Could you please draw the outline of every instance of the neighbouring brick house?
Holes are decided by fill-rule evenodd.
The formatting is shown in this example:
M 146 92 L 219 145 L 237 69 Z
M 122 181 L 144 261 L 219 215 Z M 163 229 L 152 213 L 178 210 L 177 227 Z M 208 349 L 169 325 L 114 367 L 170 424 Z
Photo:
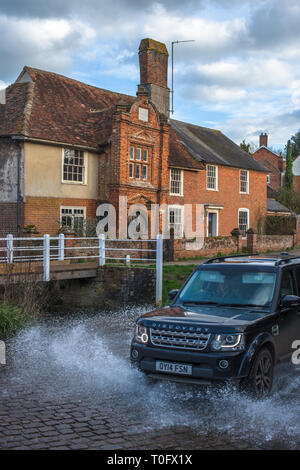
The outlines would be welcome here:
M 266 133 L 262 133 L 259 138 L 259 148 L 252 154 L 253 158 L 262 164 L 268 170 L 267 179 L 267 183 L 269 187 L 275 190 L 279 190 L 283 186 L 286 163 L 281 152 L 279 155 L 274 152 L 268 148 L 268 136 Z
M 57 74 L 25 67 L 16 81 L 6 90 L 6 104 L 0 106 L 0 232 L 22 233 L 23 226 L 35 225 L 40 233 L 57 234 L 61 224 L 79 225 L 83 218 L 95 218 L 97 205 L 101 202 L 111 202 L 118 208 L 119 197 L 126 195 L 129 203 L 168 204 L 168 220 L 170 225 L 183 229 L 183 204 L 205 204 L 205 236 L 229 236 L 232 230 L 238 226 L 245 232 L 247 228 L 256 226 L 257 217 L 266 213 L 267 191 L 265 168 L 219 131 L 169 119 L 169 91 L 167 82 L 168 53 L 165 45 L 150 39 L 143 39 L 139 47 L 140 82 L 136 96 L 129 96 L 97 88 Z

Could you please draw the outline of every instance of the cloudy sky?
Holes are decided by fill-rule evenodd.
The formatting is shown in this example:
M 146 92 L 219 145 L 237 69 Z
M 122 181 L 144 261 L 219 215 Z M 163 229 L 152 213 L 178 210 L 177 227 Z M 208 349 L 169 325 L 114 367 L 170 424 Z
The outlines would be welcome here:
M 175 45 L 175 109 L 174 118 L 221 130 L 238 143 L 245 139 L 257 145 L 259 132 L 264 131 L 269 133 L 269 144 L 275 148 L 283 146 L 291 135 L 300 128 L 300 0 L 96 0 L 0 0 L 0 89 L 14 81 L 24 65 L 28 65 L 60 73 L 96 86 L 134 95 L 139 81 L 138 58 L 137 52 L 140 40 L 145 37 L 150 37 L 166 43 L 170 53 L 172 41 L 195 39 L 193 43 Z

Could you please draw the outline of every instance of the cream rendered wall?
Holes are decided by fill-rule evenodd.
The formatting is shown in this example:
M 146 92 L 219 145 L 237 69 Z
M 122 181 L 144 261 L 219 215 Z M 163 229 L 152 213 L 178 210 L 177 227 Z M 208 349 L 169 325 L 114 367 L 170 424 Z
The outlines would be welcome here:
M 87 184 L 69 183 L 62 183 L 62 147 L 31 143 L 25 143 L 25 196 L 38 197 L 76 198 L 89 199 L 98 199 L 98 164 L 99 154 L 85 151 L 85 157 L 88 161 L 87 168 L 88 173 Z

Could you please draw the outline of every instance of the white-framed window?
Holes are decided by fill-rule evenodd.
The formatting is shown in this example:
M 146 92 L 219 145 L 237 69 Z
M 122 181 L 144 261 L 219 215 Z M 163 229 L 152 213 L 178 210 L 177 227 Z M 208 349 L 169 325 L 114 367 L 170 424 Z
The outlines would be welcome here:
M 61 227 L 67 227 L 74 230 L 76 234 L 83 235 L 85 230 L 84 229 L 85 225 L 86 213 L 86 207 L 68 207 L 62 206 L 60 210 L 60 221 Z
M 270 182 L 270 175 L 267 175 L 267 183 L 269 186 Z
M 67 148 L 63 148 L 62 165 L 62 182 L 67 183 L 87 184 L 87 159 L 84 151 Z
M 174 168 L 171 168 L 170 175 L 170 194 L 173 195 L 182 196 L 183 194 L 183 170 L 178 169 Z
M 174 235 L 176 238 L 180 238 L 183 236 L 184 220 L 184 207 L 182 206 L 168 206 L 168 227 L 169 231 L 172 227 L 174 230 Z
M 240 170 L 240 193 L 248 194 L 249 192 L 249 171 L 245 170 Z
M 206 186 L 207 190 L 213 190 L 217 191 L 218 189 L 218 167 L 214 165 L 207 165 L 206 170 L 206 179 L 207 183 Z
M 135 152 L 135 148 L 132 146 L 130 146 L 130 160 L 134 160 Z
M 136 164 L 136 179 L 140 179 L 141 173 L 141 166 L 140 164 Z
M 135 164 L 131 163 L 129 165 L 129 177 L 132 178 L 134 177 L 134 165 Z
M 151 180 L 151 149 L 148 147 L 140 145 L 139 146 L 132 144 L 129 150 L 129 178 L 132 179 L 147 181 Z
M 148 167 L 147 165 L 143 165 L 143 180 L 147 180 L 148 178 Z
M 240 230 L 241 230 L 243 238 L 246 238 L 246 233 L 249 228 L 250 224 L 250 213 L 249 209 L 245 208 L 240 208 L 238 212 L 238 225 Z

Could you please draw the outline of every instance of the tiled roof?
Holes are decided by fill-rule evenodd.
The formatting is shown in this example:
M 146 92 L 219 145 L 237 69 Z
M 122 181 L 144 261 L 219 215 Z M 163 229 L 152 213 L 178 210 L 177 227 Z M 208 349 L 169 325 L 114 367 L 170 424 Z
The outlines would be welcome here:
M 267 199 L 267 210 L 270 212 L 274 212 L 283 213 L 281 212 L 288 213 L 292 213 L 292 211 L 274 199 Z
M 186 148 L 184 143 L 171 126 L 170 135 L 170 141 L 169 166 L 180 168 L 193 169 L 204 169 L 205 166 L 204 163 L 200 162 L 193 157 Z
M 111 134 L 112 115 L 115 109 L 116 104 L 120 102 L 128 104 L 132 103 L 135 98 L 127 95 L 117 93 L 87 85 L 78 81 L 53 73 L 25 67 L 21 75 L 20 81 L 24 75 L 33 81 L 17 83 L 10 86 L 7 91 L 7 101 L 5 112 L 6 122 L 0 124 L 0 135 L 9 134 L 22 134 L 29 137 L 51 141 L 88 146 L 94 148 L 108 139 Z
M 112 131 L 112 117 L 117 104 L 130 105 L 135 101 L 135 97 L 102 89 L 53 73 L 29 67 L 25 67 L 16 82 L 6 89 L 6 105 L 0 105 L 0 136 L 7 135 L 23 135 L 29 138 L 90 147 L 97 149 L 100 144 L 107 143 Z M 219 131 L 208 129 L 174 120 L 170 120 L 170 145 L 169 166 L 198 170 L 204 168 L 205 163 L 211 163 L 259 171 L 267 171 L 264 167 Z
M 263 166 L 222 133 L 218 130 L 210 129 L 182 122 L 174 120 L 170 120 L 171 126 L 181 140 L 184 146 L 190 154 L 199 162 L 208 163 L 227 166 L 244 169 L 265 172 L 269 172 Z

